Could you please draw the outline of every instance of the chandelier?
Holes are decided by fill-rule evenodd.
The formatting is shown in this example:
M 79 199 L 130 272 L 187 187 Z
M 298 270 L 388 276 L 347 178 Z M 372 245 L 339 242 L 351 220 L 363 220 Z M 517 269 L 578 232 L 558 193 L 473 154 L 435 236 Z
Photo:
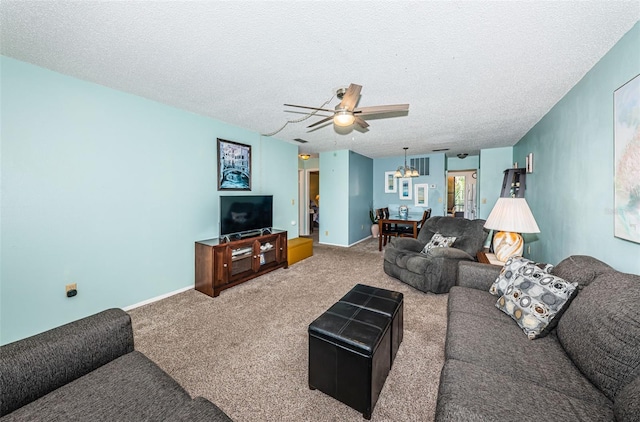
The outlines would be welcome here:
M 394 175 L 395 178 L 399 178 L 418 177 L 419 173 L 416 169 L 407 165 L 407 151 L 408 147 L 403 147 L 405 153 L 404 166 L 399 166 L 396 171 Z

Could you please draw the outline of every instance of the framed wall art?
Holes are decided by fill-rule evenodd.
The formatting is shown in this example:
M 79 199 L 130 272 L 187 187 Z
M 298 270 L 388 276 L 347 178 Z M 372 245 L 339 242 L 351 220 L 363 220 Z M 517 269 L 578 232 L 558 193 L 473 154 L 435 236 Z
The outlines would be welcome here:
M 386 172 L 385 173 L 385 188 L 384 192 L 387 193 L 397 193 L 397 181 L 398 179 L 394 177 L 395 172 L 393 171 L 388 171 Z
M 217 138 L 218 164 L 218 190 L 232 191 L 251 190 L 251 146 L 221 139 Z
M 640 154 L 640 74 L 621 87 L 614 91 L 614 160 L 615 173 L 614 216 L 615 220 L 614 231 L 614 236 L 640 244 L 640 168 L 638 161 Z
M 414 187 L 414 205 L 420 207 L 428 207 L 428 184 L 415 184 Z
M 525 161 L 525 165 L 526 173 L 533 173 L 533 153 L 530 153 L 526 156 Z
M 400 178 L 399 181 L 399 199 L 402 200 L 411 200 L 412 198 L 412 179 L 410 178 Z

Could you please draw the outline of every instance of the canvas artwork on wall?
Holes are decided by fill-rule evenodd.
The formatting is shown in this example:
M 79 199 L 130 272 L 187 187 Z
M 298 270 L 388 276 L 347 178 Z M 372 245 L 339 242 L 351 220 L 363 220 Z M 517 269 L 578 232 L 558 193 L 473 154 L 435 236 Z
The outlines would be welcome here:
M 225 140 L 217 139 L 218 148 L 218 190 L 251 190 L 251 146 Z
M 614 232 L 616 237 L 640 243 L 640 167 L 637 163 L 640 163 L 640 74 L 614 92 L 614 139 L 615 161 L 615 221 Z
M 411 200 L 412 198 L 412 179 L 410 178 L 400 178 L 399 181 L 399 199 L 404 200 Z
M 414 185 L 414 195 L 414 202 L 415 206 L 424 207 L 428 207 L 428 184 L 418 184 Z
M 394 177 L 395 171 L 389 171 L 385 172 L 385 193 L 396 193 L 397 191 L 397 178 Z

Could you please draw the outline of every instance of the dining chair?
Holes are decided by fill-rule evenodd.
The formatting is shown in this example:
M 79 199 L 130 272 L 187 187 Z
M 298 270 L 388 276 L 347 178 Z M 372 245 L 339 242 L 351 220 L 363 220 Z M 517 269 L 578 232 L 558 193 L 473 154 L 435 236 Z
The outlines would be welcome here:
M 383 237 L 382 238 L 383 247 L 384 245 L 385 247 L 390 237 L 398 237 L 398 232 L 397 228 L 393 224 L 386 223 L 381 226 L 379 236 Z M 376 215 L 378 220 L 387 219 L 389 218 L 389 211 L 388 206 L 384 208 L 376 209 Z
M 399 226 L 397 231 L 399 236 L 404 237 L 413 237 L 413 226 Z M 427 219 L 431 217 L 431 208 L 427 208 L 423 213 L 422 220 L 417 224 L 417 228 L 418 234 Z

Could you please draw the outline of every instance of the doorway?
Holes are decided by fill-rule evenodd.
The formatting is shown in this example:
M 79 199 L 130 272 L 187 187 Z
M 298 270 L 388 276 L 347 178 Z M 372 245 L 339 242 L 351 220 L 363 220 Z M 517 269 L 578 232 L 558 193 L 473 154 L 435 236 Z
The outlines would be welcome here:
M 448 172 L 447 183 L 447 215 L 455 217 L 462 217 L 473 220 L 477 218 L 477 170 L 466 170 L 462 171 L 452 171 Z
M 304 236 L 310 236 L 319 232 L 320 219 L 319 176 L 319 169 L 309 169 L 299 170 L 299 224 L 299 235 Z

